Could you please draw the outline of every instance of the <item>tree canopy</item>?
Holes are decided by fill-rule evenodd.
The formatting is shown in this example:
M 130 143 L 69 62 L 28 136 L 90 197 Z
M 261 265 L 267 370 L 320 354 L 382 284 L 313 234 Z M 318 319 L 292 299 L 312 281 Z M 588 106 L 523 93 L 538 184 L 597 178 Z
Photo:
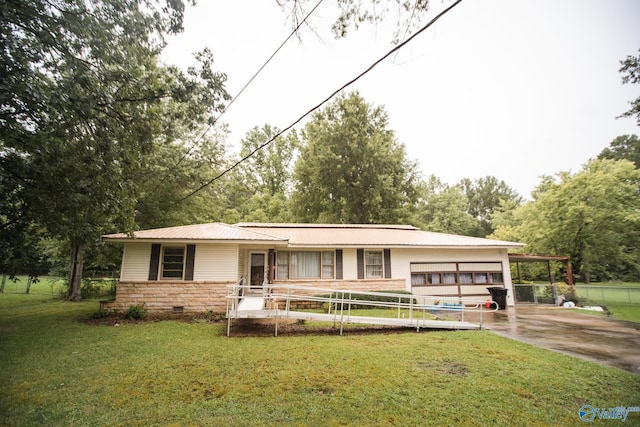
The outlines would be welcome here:
M 620 160 L 625 159 L 630 161 L 635 164 L 636 168 L 640 168 L 640 139 L 635 135 L 623 135 L 617 137 L 610 143 L 609 147 L 605 148 L 598 156 L 599 159 L 607 159 Z
M 84 249 L 87 243 L 109 229 L 132 230 L 139 191 L 137 179 L 147 167 L 145 161 L 157 146 L 171 143 L 186 131 L 193 130 L 220 109 L 227 95 L 224 89 L 225 76 L 212 70 L 212 55 L 206 51 L 198 55 L 199 68 L 192 67 L 185 73 L 175 67 L 159 65 L 157 55 L 164 46 L 164 37 L 181 29 L 184 6 L 182 1 L 169 0 L 164 4 L 150 0 L 18 0 L 9 0 L 3 3 L 0 19 L 1 68 L 5 77 L 0 87 L 0 184 L 4 193 L 12 195 L 13 206 L 1 205 L 2 228 L 35 222 L 43 226 L 49 234 L 68 241 L 73 251 L 69 299 L 78 300 Z
M 622 75 L 622 80 L 623 84 L 640 84 L 640 54 L 636 56 L 629 55 L 625 60 L 621 61 L 622 66 L 619 71 Z M 639 126 L 640 124 L 640 97 L 637 98 L 629 102 L 631 106 L 630 109 L 623 113 L 620 117 L 631 117 L 635 116 Z
M 640 196 L 637 191 L 640 186 L 640 171 L 628 160 L 595 159 L 587 163 L 581 171 L 575 174 L 564 172 L 546 177 L 533 193 L 534 200 L 516 209 L 510 220 L 503 215 L 493 237 L 527 242 L 527 252 L 556 255 L 570 255 L 573 272 L 587 282 L 593 278 L 604 279 L 638 279 L 640 254 Z
M 416 187 L 418 176 L 415 164 L 408 159 L 403 145 L 397 142 L 392 131 L 388 129 L 388 117 L 383 108 L 366 103 L 358 92 L 339 95 L 335 101 L 315 113 L 312 119 L 305 127 L 300 155 L 294 168 L 295 188 L 292 198 L 292 210 L 297 220 L 303 222 L 347 223 L 400 223 L 411 222 L 417 194 Z

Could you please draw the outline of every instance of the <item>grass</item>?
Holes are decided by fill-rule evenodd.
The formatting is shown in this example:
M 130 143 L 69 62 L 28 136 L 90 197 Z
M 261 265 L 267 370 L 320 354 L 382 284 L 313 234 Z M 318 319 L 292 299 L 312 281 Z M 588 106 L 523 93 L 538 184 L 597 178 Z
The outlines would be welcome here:
M 640 283 L 626 283 L 604 282 L 602 283 L 593 283 L 587 286 L 580 284 L 576 285 L 577 294 L 584 299 L 586 304 L 599 305 L 605 305 L 610 315 L 617 319 L 640 323 Z
M 226 324 L 172 321 L 124 323 L 120 326 L 95 326 L 77 320 L 88 317 L 99 308 L 96 300 L 74 303 L 52 300 L 50 292 L 39 292 L 30 295 L 0 294 L 0 425 L 214 425 L 282 425 L 375 426 L 402 425 L 582 425 L 577 412 L 584 403 L 596 407 L 637 406 L 640 393 L 640 376 L 502 338 L 487 331 L 414 332 L 340 335 L 309 335 L 225 337 Z M 630 413 L 627 424 L 640 423 L 640 414 Z

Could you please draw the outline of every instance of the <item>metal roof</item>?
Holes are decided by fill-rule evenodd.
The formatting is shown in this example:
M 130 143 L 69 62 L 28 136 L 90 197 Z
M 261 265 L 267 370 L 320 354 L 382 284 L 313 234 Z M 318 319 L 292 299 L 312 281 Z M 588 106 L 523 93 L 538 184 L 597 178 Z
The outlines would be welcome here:
M 266 235 L 261 233 L 257 230 L 249 230 L 237 226 L 220 223 L 210 223 L 204 224 L 180 226 L 136 231 L 132 235 L 125 233 L 111 234 L 103 236 L 104 240 L 122 242 L 126 241 L 157 240 L 176 240 L 187 241 L 191 240 L 224 241 L 251 241 L 255 242 L 260 241 L 274 242 L 283 241 L 284 239 L 274 236 Z
M 293 247 L 414 247 L 455 248 L 473 247 L 490 248 L 517 248 L 525 246 L 519 243 L 424 231 L 410 225 L 335 224 L 300 224 L 242 223 L 231 225 L 220 223 L 181 226 L 138 231 L 130 235 L 125 233 L 111 234 L 103 236 L 104 240 L 114 242 L 178 240 L 183 241 L 226 241 L 283 244 Z
M 341 247 L 485 247 L 518 248 L 525 245 L 518 243 L 424 231 L 410 225 L 377 225 L 355 224 L 275 224 L 253 223 L 241 223 L 237 225 L 243 228 L 287 239 L 290 247 L 307 247 L 311 246 L 326 247 L 336 246 Z

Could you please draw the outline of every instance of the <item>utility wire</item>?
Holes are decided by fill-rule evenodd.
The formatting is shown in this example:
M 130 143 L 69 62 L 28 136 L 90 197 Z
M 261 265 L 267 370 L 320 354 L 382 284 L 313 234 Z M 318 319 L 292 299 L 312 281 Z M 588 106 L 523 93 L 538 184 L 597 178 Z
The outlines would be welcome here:
M 180 158 L 171 169 L 172 170 L 184 160 L 212 128 L 227 111 L 230 107 L 247 88 L 257 77 L 270 62 L 297 32 L 300 28 L 321 4 L 325 0 L 319 0 L 316 4 L 295 27 L 288 36 L 270 56 L 231 100 L 213 121 L 194 142 L 191 146 Z M 170 173 L 167 173 L 159 182 L 155 189 L 157 190 L 164 181 L 169 177 Z
M 416 37 L 430 27 L 456 6 L 462 2 L 462 0 L 457 0 L 437 15 L 425 25 L 407 39 L 393 48 L 373 63 L 362 72 L 333 92 L 327 97 L 309 110 L 285 128 L 280 131 L 263 144 L 259 146 L 247 155 L 219 174 L 206 182 L 171 205 L 172 206 L 176 205 L 191 197 L 221 178 L 251 157 L 257 152 L 264 148 L 280 136 L 292 128 L 313 112 L 318 109 L 340 92 L 357 81 L 394 53 L 410 42 Z

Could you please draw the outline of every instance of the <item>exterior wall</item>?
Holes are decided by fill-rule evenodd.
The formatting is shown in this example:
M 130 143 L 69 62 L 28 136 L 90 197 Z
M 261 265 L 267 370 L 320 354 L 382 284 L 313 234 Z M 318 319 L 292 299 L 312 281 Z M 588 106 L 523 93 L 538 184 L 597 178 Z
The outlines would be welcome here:
M 124 247 L 120 280 L 123 281 L 147 281 L 149 276 L 149 268 L 151 252 L 151 243 L 127 243 Z
M 365 291 L 406 291 L 405 279 L 375 279 L 355 280 L 328 280 L 306 281 L 295 280 L 287 281 L 278 281 L 271 286 L 277 290 L 278 285 L 284 285 L 309 286 L 309 294 L 315 294 L 319 293 L 314 289 L 331 289 L 342 290 Z
M 239 259 L 239 250 L 238 245 L 224 245 L 200 244 L 196 246 L 194 268 L 194 281 L 231 281 L 235 282 L 238 278 Z
M 184 307 L 184 312 L 225 311 L 227 290 L 226 285 L 236 283 L 240 276 L 247 274 L 247 258 L 250 248 L 233 244 L 196 244 L 193 281 L 182 281 L 168 280 L 148 281 L 151 243 L 126 243 L 124 251 L 120 282 L 117 289 L 116 300 L 105 304 L 104 308 L 123 312 L 131 305 L 142 304 L 151 312 L 170 312 L 175 307 Z M 391 265 L 392 279 L 357 279 L 357 252 L 355 248 L 344 248 L 343 253 L 343 280 L 304 280 L 278 281 L 273 285 L 282 284 L 309 285 L 310 293 L 315 293 L 312 288 L 343 289 L 358 291 L 412 291 L 410 264 L 422 262 L 501 262 L 504 284 L 508 288 L 507 305 L 514 305 L 513 288 L 510 275 L 508 256 L 506 250 L 473 248 L 452 250 L 409 248 L 391 248 Z M 426 295 L 457 295 L 457 287 L 426 286 L 414 288 L 415 293 Z M 491 298 L 484 285 L 461 285 L 462 295 L 482 293 L 482 299 Z
M 183 313 L 194 313 L 211 311 L 216 312 L 224 312 L 226 308 L 226 296 L 228 292 L 227 286 L 236 282 L 172 282 L 164 281 L 142 282 L 122 282 L 118 283 L 115 301 L 101 303 L 101 308 L 111 311 L 124 312 L 132 305 L 143 305 L 146 310 L 153 313 L 173 312 L 175 307 L 183 307 Z

